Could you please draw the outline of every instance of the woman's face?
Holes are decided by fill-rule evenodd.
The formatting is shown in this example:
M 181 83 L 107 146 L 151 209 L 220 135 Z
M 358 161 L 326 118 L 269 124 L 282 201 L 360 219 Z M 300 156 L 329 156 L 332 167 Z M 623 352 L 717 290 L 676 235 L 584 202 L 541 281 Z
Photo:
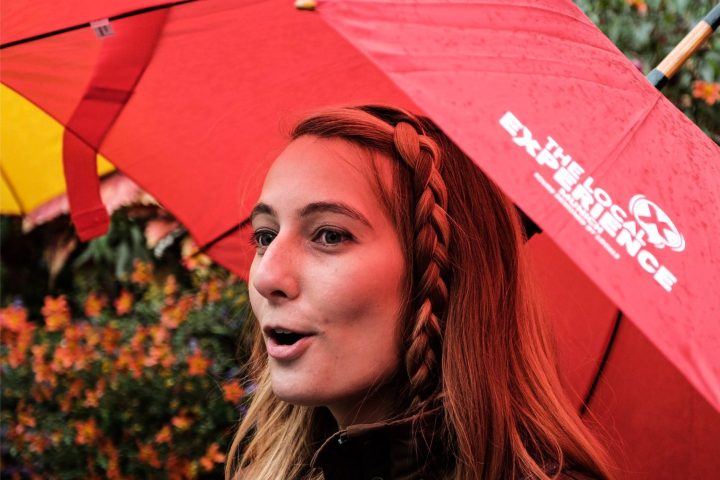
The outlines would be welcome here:
M 259 322 L 267 349 L 273 390 L 278 397 L 290 403 L 311 406 L 328 406 L 341 426 L 360 421 L 371 421 L 386 414 L 391 399 L 387 392 L 366 398 L 369 390 L 382 385 L 399 367 L 399 316 L 405 268 L 400 240 L 370 182 L 371 161 L 367 153 L 345 140 L 302 136 L 291 143 L 275 161 L 266 178 L 260 198 L 253 212 L 252 223 L 257 250 L 250 272 L 249 294 L 253 311 Z M 388 182 L 391 159 L 378 155 L 377 162 L 383 180 Z

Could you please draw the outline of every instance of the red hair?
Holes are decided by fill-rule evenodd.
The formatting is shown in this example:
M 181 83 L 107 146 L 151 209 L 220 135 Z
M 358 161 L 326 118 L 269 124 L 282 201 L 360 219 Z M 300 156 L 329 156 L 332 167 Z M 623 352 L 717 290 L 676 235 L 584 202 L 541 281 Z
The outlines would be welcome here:
M 565 397 L 556 366 L 550 331 L 536 303 L 524 259 L 524 236 L 517 210 L 499 188 L 429 119 L 391 106 L 359 106 L 323 110 L 302 120 L 292 132 L 293 139 L 305 135 L 346 140 L 364 148 L 372 159 L 378 153 L 394 158 L 390 183 L 375 170 L 374 181 L 379 198 L 393 221 L 406 254 L 408 287 L 401 316 L 405 370 L 397 375 L 407 386 L 397 406 L 396 417 L 409 416 L 437 407 L 443 412 L 433 431 L 418 432 L 417 442 L 431 441 L 445 450 L 436 467 L 438 477 L 464 479 L 549 478 L 563 470 L 572 469 L 600 478 L 611 478 L 607 456 Z M 306 442 L 306 447 L 294 446 L 292 455 L 307 456 L 312 439 L 318 437 L 318 412 L 308 411 L 304 417 L 306 432 L 293 441 Z M 245 420 L 231 451 L 231 462 L 241 440 L 254 428 L 258 434 L 264 429 L 260 423 L 271 415 L 259 407 Z M 263 463 L 261 441 L 254 437 L 239 464 Z M 256 341 L 255 362 L 257 373 L 265 367 L 260 343 Z M 309 459 L 294 458 L 295 466 Z M 287 406 L 289 413 L 303 407 Z M 292 470 L 294 476 L 303 470 Z

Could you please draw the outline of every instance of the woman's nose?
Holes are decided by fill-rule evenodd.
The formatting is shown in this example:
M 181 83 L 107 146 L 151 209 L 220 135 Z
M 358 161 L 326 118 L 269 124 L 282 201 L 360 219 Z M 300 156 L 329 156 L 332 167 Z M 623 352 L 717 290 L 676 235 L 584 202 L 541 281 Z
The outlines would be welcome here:
M 262 255 L 255 258 L 255 264 L 251 272 L 253 286 L 262 296 L 271 301 L 280 301 L 284 299 L 293 299 L 299 294 L 298 265 L 299 257 L 279 234 L 266 249 Z

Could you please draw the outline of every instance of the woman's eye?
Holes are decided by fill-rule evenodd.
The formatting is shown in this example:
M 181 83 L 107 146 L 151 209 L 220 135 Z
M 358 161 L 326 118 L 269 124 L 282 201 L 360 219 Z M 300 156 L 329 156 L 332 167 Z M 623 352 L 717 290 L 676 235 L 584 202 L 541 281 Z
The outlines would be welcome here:
M 313 240 L 320 243 L 328 246 L 337 245 L 352 238 L 350 234 L 337 230 L 333 229 L 323 228 L 318 231 Z
M 269 246 L 275 236 L 274 232 L 266 230 L 256 230 L 251 235 L 251 244 L 259 248 L 265 248 Z

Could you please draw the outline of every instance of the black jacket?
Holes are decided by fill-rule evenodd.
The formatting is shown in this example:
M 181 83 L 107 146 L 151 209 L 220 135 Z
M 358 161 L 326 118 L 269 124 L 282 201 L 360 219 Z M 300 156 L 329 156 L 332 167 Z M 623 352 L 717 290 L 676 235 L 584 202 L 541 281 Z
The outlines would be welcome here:
M 413 418 L 372 424 L 353 425 L 330 436 L 316 452 L 311 463 L 312 468 L 322 468 L 325 480 L 429 480 L 433 478 L 428 471 L 431 448 L 427 445 L 419 449 L 415 448 L 412 432 L 413 426 Z
M 425 415 L 418 421 L 414 418 L 370 424 L 354 425 L 333 434 L 318 448 L 311 462 L 311 467 L 322 469 L 325 480 L 439 480 L 440 476 L 433 471 L 443 471 L 443 460 L 437 452 L 445 452 L 447 447 L 423 434 L 418 437 L 427 441 L 414 442 L 413 427 L 429 431 L 434 429 L 426 429 L 430 422 L 439 421 L 437 411 Z M 574 471 L 564 471 L 558 476 L 558 480 L 593 480 L 594 477 L 584 475 Z M 415 448 L 415 443 L 421 444 Z

